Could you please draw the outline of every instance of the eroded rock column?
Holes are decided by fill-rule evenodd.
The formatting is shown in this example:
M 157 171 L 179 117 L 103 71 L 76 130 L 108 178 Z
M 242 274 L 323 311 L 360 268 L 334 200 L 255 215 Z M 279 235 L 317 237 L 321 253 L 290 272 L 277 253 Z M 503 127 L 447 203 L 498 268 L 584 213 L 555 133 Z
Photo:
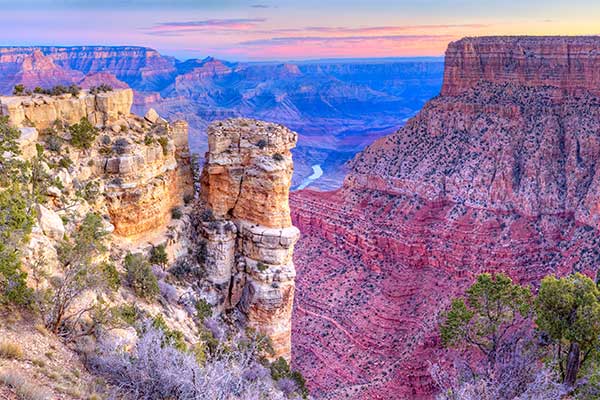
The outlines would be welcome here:
M 245 119 L 234 119 L 212 124 L 208 130 L 209 148 L 202 176 L 201 200 L 211 215 L 211 221 L 205 222 L 200 230 L 205 240 L 207 279 L 214 284 L 218 299 L 215 304 L 224 309 L 236 307 L 245 314 L 249 326 L 267 335 L 273 342 L 276 357 L 282 356 L 289 359 L 291 354 L 291 317 L 293 304 L 295 271 L 292 259 L 294 245 L 299 237 L 299 230 L 291 224 L 288 199 L 293 169 L 292 157 L 290 151 L 296 144 L 297 134 L 280 125 Z M 228 227 L 227 223 L 233 223 L 236 227 Z M 233 237 L 235 242 L 232 250 Z

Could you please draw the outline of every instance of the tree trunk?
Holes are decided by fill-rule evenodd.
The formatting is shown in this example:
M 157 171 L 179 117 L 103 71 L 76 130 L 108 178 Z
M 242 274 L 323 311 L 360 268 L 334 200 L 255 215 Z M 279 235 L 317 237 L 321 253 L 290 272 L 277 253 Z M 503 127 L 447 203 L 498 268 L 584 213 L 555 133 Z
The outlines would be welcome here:
M 565 378 L 565 384 L 569 387 L 573 387 L 576 381 L 579 369 L 580 363 L 580 348 L 578 343 L 573 342 L 570 346 L 567 361 L 566 371 Z

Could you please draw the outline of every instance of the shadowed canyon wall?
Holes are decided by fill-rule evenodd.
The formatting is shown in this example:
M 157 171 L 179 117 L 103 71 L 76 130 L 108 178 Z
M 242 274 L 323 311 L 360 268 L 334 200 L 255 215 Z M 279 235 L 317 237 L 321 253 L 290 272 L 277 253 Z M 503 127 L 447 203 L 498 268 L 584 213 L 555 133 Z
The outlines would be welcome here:
M 600 38 L 491 38 L 465 39 L 449 45 L 443 94 L 429 102 L 403 129 L 372 144 L 354 158 L 342 189 L 334 192 L 301 191 L 291 194 L 292 220 L 303 234 L 294 254 L 298 272 L 293 330 L 293 356 L 295 364 L 307 378 L 315 396 L 324 398 L 387 399 L 431 398 L 435 390 L 428 372 L 429 362 L 445 358 L 438 337 L 439 313 L 481 273 L 504 271 L 521 283 L 536 284 L 545 274 L 581 271 L 591 274 L 600 259 L 598 230 L 600 221 L 600 100 L 597 96 Z

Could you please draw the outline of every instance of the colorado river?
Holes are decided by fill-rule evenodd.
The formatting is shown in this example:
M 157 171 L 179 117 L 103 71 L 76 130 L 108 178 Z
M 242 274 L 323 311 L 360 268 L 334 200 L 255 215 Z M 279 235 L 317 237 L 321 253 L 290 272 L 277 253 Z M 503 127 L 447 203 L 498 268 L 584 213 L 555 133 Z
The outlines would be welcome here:
M 312 166 L 313 173 L 300 184 L 296 189 L 296 190 L 300 190 L 304 189 L 323 175 L 323 171 L 320 165 L 318 164 Z

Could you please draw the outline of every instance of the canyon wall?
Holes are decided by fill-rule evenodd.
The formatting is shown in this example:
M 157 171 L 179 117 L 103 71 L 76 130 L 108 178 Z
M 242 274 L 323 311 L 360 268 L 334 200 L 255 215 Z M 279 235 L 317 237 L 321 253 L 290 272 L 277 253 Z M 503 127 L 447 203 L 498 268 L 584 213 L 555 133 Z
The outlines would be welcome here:
M 48 46 L 33 46 L 31 47 L 6 47 L 0 48 L 0 74 L 4 77 L 0 81 L 0 93 L 10 91 L 15 84 L 21 83 L 30 88 L 37 86 L 48 87 L 59 84 L 76 83 L 82 80 L 85 75 L 103 72 L 111 75 L 139 90 L 154 90 L 166 86 L 170 80 L 174 79 L 176 72 L 175 59 L 161 55 L 155 50 L 143 47 L 127 46 L 112 47 L 108 46 L 76 46 L 70 47 Z
M 600 205 L 600 106 L 596 73 L 600 68 L 600 38 L 485 38 L 461 40 L 449 46 L 443 94 L 429 102 L 402 130 L 378 140 L 354 158 L 342 189 L 332 192 L 300 191 L 291 195 L 292 218 L 303 234 L 294 256 L 298 271 L 293 328 L 293 360 L 304 375 L 317 398 L 365 398 L 430 399 L 436 390 L 428 373 L 429 362 L 445 361 L 445 351 L 440 348 L 438 330 L 440 312 L 447 308 L 452 297 L 460 295 L 480 273 L 503 271 L 520 283 L 536 285 L 543 276 L 581 271 L 593 275 L 600 260 Z
M 291 223 L 288 198 L 293 170 L 293 165 L 290 151 L 296 144 L 297 134 L 280 125 L 245 119 L 234 119 L 215 123 L 208 128 L 209 147 L 202 175 L 201 195 L 205 216 L 200 228 L 200 234 L 203 239 L 204 256 L 208 279 L 213 293 L 213 304 L 220 310 L 239 309 L 247 320 L 247 325 L 266 335 L 271 339 L 275 352 L 274 357 L 291 358 L 291 323 L 294 288 L 295 269 L 292 259 L 294 246 L 299 236 L 299 231 Z
M 600 57 L 597 47 L 598 37 L 578 37 L 575 41 L 570 37 L 516 37 L 489 37 L 467 38 L 451 43 L 446 51 L 444 80 L 442 95 L 456 95 L 473 88 L 481 81 L 499 84 L 512 83 L 535 87 L 551 87 L 559 90 L 551 91 L 552 94 L 559 94 L 564 91 L 570 94 L 587 93 L 600 94 L 600 72 L 598 68 Z
M 189 151 L 187 143 L 187 123 L 180 121 L 171 124 L 151 113 L 145 118 L 130 114 L 133 96 L 131 89 L 94 94 L 84 91 L 77 96 L 69 94 L 58 96 L 39 95 L 12 97 L 0 97 L 0 115 L 8 115 L 10 123 L 21 129 L 23 147 L 29 156 L 35 155 L 35 143 L 55 136 L 55 141 L 68 143 L 70 139 L 69 126 L 80 122 L 82 118 L 89 120 L 96 129 L 98 137 L 89 147 L 64 153 L 68 161 L 63 173 L 65 183 L 73 186 L 78 190 L 84 190 L 87 183 L 92 182 L 102 194 L 102 201 L 99 206 L 110 218 L 115 234 L 130 238 L 142 237 L 164 228 L 171 217 L 171 209 L 183 204 L 184 195 L 194 195 Z

